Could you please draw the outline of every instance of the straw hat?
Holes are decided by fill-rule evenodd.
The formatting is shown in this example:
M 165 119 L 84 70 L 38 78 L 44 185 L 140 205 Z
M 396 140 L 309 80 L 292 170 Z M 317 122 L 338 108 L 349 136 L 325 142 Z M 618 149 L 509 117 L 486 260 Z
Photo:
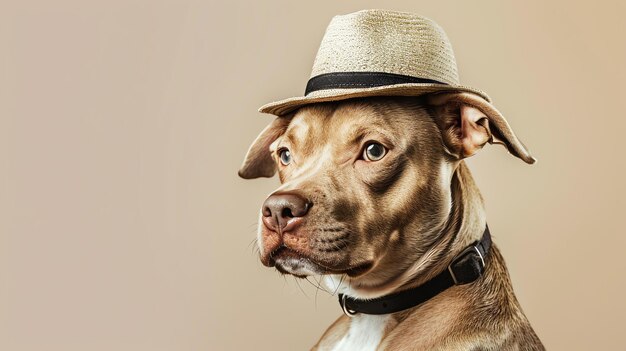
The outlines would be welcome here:
M 319 102 L 343 100 L 350 98 L 373 96 L 414 96 L 437 91 L 458 91 L 475 93 L 489 101 L 489 97 L 483 91 L 460 85 L 456 63 L 451 45 L 444 31 L 433 21 L 424 17 L 409 13 L 381 10 L 365 10 L 349 14 L 333 17 L 321 42 L 304 95 L 266 104 L 258 111 L 279 116 L 284 115 L 304 105 Z

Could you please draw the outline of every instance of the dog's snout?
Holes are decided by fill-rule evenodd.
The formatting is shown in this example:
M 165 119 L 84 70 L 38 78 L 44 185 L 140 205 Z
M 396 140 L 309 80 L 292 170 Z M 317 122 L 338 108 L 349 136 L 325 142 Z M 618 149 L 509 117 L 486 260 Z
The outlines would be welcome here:
M 263 222 L 271 229 L 276 231 L 278 230 L 285 231 L 290 229 L 299 223 L 299 219 L 307 214 L 312 205 L 310 201 L 300 194 L 292 192 L 283 192 L 281 193 L 276 193 L 269 196 L 264 203 L 262 208 L 263 216 Z

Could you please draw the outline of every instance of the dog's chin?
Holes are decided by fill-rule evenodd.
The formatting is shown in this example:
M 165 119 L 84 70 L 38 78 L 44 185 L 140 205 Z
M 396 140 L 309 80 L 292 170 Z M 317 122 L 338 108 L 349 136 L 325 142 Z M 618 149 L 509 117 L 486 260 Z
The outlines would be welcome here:
M 330 268 L 322 264 L 315 262 L 314 260 L 286 247 L 283 246 L 272 253 L 268 267 L 274 266 L 280 272 L 284 274 L 290 274 L 302 278 L 313 275 L 338 274 L 345 274 L 353 278 L 361 276 L 365 274 L 371 270 L 373 266 L 373 262 L 367 262 L 351 267 L 343 268 Z
M 322 274 L 324 272 L 320 270 L 318 266 L 306 258 L 288 258 L 286 259 L 277 260 L 275 267 L 278 271 L 284 274 L 290 274 L 300 278 L 304 278 L 308 276 Z
M 273 264 L 278 271 L 284 274 L 290 274 L 302 278 L 312 275 L 324 274 L 326 270 L 322 267 L 314 262 L 310 259 L 299 254 L 292 250 L 285 248 L 281 248 L 272 255 Z

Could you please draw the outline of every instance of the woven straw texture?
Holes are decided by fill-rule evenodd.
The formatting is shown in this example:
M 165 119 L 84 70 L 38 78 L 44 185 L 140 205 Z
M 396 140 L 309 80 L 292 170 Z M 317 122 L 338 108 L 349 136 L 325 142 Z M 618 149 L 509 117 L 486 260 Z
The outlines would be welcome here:
M 333 18 L 327 29 L 314 62 L 311 77 L 330 72 L 355 72 L 368 71 L 393 73 L 418 77 L 426 77 L 448 84 L 458 84 L 459 80 L 454 56 L 451 45 L 445 33 L 436 23 L 426 18 L 408 13 L 393 12 L 378 10 L 367 10 Z
M 482 91 L 459 85 L 459 80 L 456 63 L 451 44 L 442 28 L 430 19 L 411 13 L 381 10 L 366 10 L 344 15 L 336 16 L 332 19 L 324 35 L 312 68 L 311 78 L 322 74 L 342 72 L 383 72 L 435 80 L 446 84 L 426 83 L 410 83 L 366 88 L 332 89 L 315 91 L 305 96 L 292 98 L 270 103 L 261 107 L 258 111 L 282 116 L 306 104 L 359 97 L 392 95 L 397 96 L 410 96 L 439 91 L 465 91 L 477 94 L 489 101 L 489 97 Z

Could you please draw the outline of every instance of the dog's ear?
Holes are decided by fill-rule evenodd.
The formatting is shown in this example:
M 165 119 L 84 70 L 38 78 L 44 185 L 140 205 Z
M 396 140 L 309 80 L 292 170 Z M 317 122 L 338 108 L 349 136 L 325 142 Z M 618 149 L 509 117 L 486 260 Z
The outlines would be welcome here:
M 245 179 L 251 179 L 261 177 L 272 177 L 276 171 L 276 165 L 271 155 L 270 146 L 275 140 L 285 132 L 291 120 L 291 116 L 286 117 L 278 117 L 260 133 L 250 147 L 246 155 L 243 163 L 237 175 Z
M 536 162 L 522 142 L 516 137 L 511 128 L 500 112 L 491 104 L 481 97 L 471 93 L 448 92 L 432 94 L 427 97 L 428 102 L 434 109 L 437 116 L 436 120 L 441 130 L 443 138 L 449 153 L 460 159 L 471 156 L 483 147 L 487 142 L 491 144 L 496 143 L 504 145 L 511 154 L 521 159 L 530 165 Z

